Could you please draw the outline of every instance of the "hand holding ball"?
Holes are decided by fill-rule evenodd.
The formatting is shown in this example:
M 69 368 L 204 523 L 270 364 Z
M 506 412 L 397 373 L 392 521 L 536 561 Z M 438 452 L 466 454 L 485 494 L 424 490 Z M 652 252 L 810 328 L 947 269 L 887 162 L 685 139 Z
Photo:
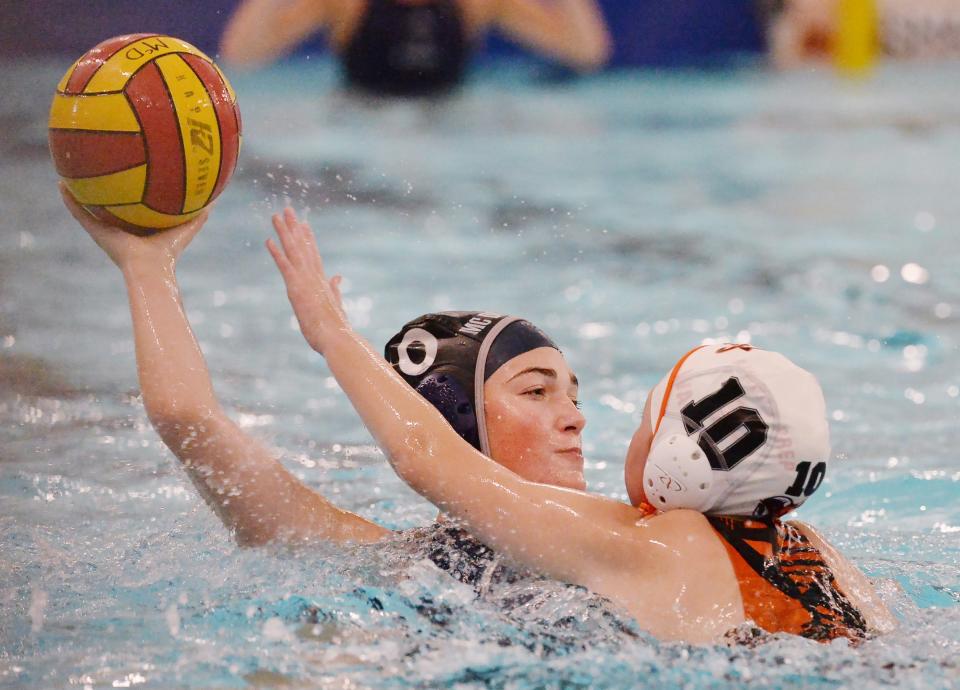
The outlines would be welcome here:
M 241 123 L 235 94 L 219 68 L 204 53 L 176 38 L 152 34 L 135 34 L 108 39 L 81 57 L 68 71 L 59 84 L 50 112 L 49 143 L 56 169 L 77 201 L 100 220 L 140 235 L 182 224 L 193 218 L 222 192 L 235 168 L 240 145 Z

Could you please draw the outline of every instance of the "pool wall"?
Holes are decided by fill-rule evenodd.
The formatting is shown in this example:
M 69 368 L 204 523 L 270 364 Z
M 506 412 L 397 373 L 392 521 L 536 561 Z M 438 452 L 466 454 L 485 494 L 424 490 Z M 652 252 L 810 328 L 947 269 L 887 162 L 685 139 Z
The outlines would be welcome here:
M 80 3 L 70 0 L 24 0 L 0 3 L 0 55 L 80 54 L 105 38 L 125 33 L 158 32 L 179 36 L 212 53 L 227 17 L 237 4 L 236 0 L 168 0 L 161 11 L 156 4 L 124 0 L 102 0 Z M 757 0 L 600 0 L 615 40 L 614 66 L 682 66 L 724 63 L 735 57 L 758 54 L 764 47 Z M 505 41 L 495 38 L 490 40 L 483 54 L 489 56 L 513 55 L 516 50 Z M 304 45 L 302 51 L 322 51 L 322 41 L 316 40 Z

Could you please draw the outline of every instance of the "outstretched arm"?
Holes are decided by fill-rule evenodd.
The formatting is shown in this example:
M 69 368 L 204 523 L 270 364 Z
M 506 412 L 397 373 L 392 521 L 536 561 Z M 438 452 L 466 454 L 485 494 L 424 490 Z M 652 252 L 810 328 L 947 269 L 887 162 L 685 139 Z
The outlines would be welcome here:
M 602 14 L 595 0 L 496 0 L 493 21 L 506 34 L 519 43 L 579 71 L 593 71 L 603 66 L 609 59 L 612 49 L 612 42 Z
M 183 309 L 175 273 L 176 259 L 206 221 L 206 211 L 189 223 L 142 238 L 100 223 L 84 210 L 61 184 L 61 191 L 68 209 L 121 270 L 126 283 L 133 324 L 139 381 L 147 415 L 160 437 L 182 463 L 199 492 L 243 545 L 254 545 L 276 540 L 296 542 L 314 539 L 340 541 L 372 541 L 384 535 L 386 530 L 346 511 L 340 510 L 294 477 L 276 458 L 274 452 L 235 424 L 222 409 L 215 395 L 207 367 Z
M 555 577 L 602 589 L 594 578 L 622 566 L 618 559 L 623 542 L 617 532 L 633 526 L 640 515 L 625 504 L 580 492 L 529 482 L 484 456 L 462 439 L 435 409 L 399 377 L 380 355 L 352 330 L 340 307 L 337 276 L 328 281 L 310 227 L 298 221 L 292 209 L 273 217 L 280 244 L 269 241 L 267 245 L 284 278 L 290 300 L 307 342 L 325 357 L 332 372 L 401 478 L 444 511 L 463 520 L 477 537 L 521 563 Z
M 330 0 L 245 0 L 228 21 L 221 40 L 220 55 L 223 60 L 235 67 L 259 67 L 280 58 L 329 22 Z

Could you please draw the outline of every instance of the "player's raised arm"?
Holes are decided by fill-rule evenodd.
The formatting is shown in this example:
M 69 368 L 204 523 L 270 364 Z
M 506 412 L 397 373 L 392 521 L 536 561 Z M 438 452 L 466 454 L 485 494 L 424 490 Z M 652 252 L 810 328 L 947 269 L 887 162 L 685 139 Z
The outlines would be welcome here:
M 229 19 L 222 37 L 219 52 L 221 58 L 233 67 L 244 68 L 253 68 L 265 65 L 287 54 L 308 37 L 322 28 L 327 21 L 329 0 L 244 0 Z
M 495 3 L 496 11 L 494 22 L 503 32 L 522 45 L 545 55 L 581 72 L 593 71 L 603 66 L 609 59 L 613 48 L 612 41 L 601 11 L 595 0 L 499 0 Z
M 310 228 L 289 209 L 273 218 L 280 244 L 268 240 L 268 247 L 285 280 L 287 291 L 305 338 L 313 348 L 325 356 L 330 369 L 402 479 L 445 512 L 464 520 L 472 533 L 491 546 L 508 554 L 515 560 L 557 578 L 590 585 L 593 575 L 618 566 L 611 527 L 632 525 L 638 515 L 630 506 L 577 491 L 529 482 L 480 453 L 459 436 L 436 409 L 403 380 L 371 346 L 352 330 L 340 306 L 337 277 L 328 280 Z
M 64 201 L 71 213 L 122 271 L 129 299 L 134 332 L 139 381 L 147 414 L 158 434 L 183 465 L 202 496 L 242 544 L 255 545 L 275 540 L 297 542 L 312 540 L 367 541 L 381 537 L 387 530 L 336 507 L 298 480 L 277 460 L 275 452 L 237 426 L 226 414 L 215 395 L 207 366 L 185 314 L 175 273 L 176 260 L 206 221 L 208 210 L 186 224 L 142 238 L 101 223 L 79 205 L 61 183 Z

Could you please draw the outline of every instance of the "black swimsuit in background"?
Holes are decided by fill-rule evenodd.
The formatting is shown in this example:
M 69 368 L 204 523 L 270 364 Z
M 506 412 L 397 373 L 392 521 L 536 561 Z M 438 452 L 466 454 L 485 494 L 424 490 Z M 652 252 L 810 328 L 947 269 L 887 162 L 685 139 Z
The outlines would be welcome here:
M 369 4 L 358 28 L 342 52 L 341 57 L 348 85 L 370 92 L 389 95 L 411 96 L 439 94 L 448 91 L 461 82 L 470 51 L 462 17 L 455 0 L 436 0 L 421 4 L 403 4 L 394 0 L 368 0 Z

